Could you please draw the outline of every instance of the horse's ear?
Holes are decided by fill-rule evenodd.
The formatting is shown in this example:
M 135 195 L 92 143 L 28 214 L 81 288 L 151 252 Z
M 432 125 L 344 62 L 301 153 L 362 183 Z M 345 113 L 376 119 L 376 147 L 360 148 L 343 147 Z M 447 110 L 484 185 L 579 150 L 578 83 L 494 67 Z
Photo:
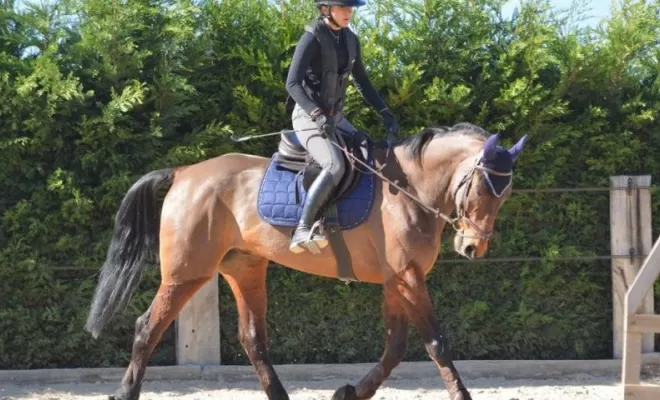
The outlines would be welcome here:
M 515 162 L 518 158 L 523 149 L 525 144 L 527 140 L 527 135 L 524 135 L 516 144 L 511 147 L 508 151 L 513 161 Z
M 488 137 L 484 145 L 483 152 L 483 158 L 486 160 L 493 160 L 496 156 L 496 151 L 499 138 L 499 134 L 495 134 Z

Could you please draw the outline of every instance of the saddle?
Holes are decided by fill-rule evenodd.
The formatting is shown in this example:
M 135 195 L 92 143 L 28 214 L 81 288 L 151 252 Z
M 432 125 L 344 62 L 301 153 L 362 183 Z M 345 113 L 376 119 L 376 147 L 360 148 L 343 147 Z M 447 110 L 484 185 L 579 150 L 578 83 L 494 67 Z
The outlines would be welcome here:
M 352 268 L 351 258 L 346 246 L 338 216 L 337 201 L 355 189 L 363 174 L 364 167 L 342 152 L 345 165 L 345 170 L 340 182 L 325 205 L 321 208 L 319 221 L 320 228 L 323 232 L 327 236 L 337 264 L 339 278 L 345 281 L 356 280 Z M 315 161 L 298 141 L 294 134 L 285 134 L 281 137 L 277 152 L 273 156 L 273 161 L 279 163 L 279 168 L 283 168 L 302 176 L 302 186 L 306 192 L 321 171 L 321 166 Z M 340 147 L 357 159 L 367 165 L 372 165 L 374 143 L 367 135 L 359 131 L 349 132 L 337 131 L 336 138 Z M 300 187 L 295 186 L 296 201 L 299 205 L 301 199 Z

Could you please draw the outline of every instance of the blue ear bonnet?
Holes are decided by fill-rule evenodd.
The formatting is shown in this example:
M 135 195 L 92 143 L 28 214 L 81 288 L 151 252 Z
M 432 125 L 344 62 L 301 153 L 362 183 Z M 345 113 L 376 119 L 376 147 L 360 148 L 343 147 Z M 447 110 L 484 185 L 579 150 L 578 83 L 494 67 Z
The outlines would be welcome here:
M 512 173 L 513 167 L 521 152 L 527 139 L 527 135 L 523 136 L 518 142 L 509 149 L 505 149 L 497 144 L 500 135 L 492 135 L 486 141 L 484 146 L 483 153 L 480 163 L 482 166 L 481 172 L 488 188 L 494 196 L 499 197 L 512 184 Z

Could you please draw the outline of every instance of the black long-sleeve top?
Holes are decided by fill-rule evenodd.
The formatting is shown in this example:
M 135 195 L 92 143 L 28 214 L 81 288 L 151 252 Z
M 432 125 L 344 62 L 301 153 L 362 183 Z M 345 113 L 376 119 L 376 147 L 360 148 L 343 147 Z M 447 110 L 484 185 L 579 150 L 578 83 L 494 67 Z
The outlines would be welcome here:
M 295 50 L 286 81 L 286 89 L 294 101 L 309 114 L 316 108 L 321 108 L 307 94 L 302 86 L 303 82 L 316 92 L 320 93 L 321 87 L 322 64 L 321 49 L 320 45 L 312 33 L 305 31 L 299 41 Z M 369 79 L 362 60 L 359 40 L 356 42 L 356 57 L 352 72 L 353 79 L 357 90 L 367 102 L 378 112 L 382 111 L 386 106 Z M 348 61 L 348 53 L 344 43 L 344 32 L 342 32 L 341 39 L 335 46 L 337 52 L 338 72 L 345 71 Z

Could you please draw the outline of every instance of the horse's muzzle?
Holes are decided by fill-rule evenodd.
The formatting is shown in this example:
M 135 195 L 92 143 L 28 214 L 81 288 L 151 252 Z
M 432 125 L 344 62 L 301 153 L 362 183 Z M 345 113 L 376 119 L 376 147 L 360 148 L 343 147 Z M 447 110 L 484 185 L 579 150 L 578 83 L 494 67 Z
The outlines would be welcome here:
M 488 248 L 488 239 L 479 237 L 468 230 L 464 232 L 458 231 L 454 239 L 454 248 L 457 253 L 471 260 L 477 258 L 481 258 L 485 256 Z

